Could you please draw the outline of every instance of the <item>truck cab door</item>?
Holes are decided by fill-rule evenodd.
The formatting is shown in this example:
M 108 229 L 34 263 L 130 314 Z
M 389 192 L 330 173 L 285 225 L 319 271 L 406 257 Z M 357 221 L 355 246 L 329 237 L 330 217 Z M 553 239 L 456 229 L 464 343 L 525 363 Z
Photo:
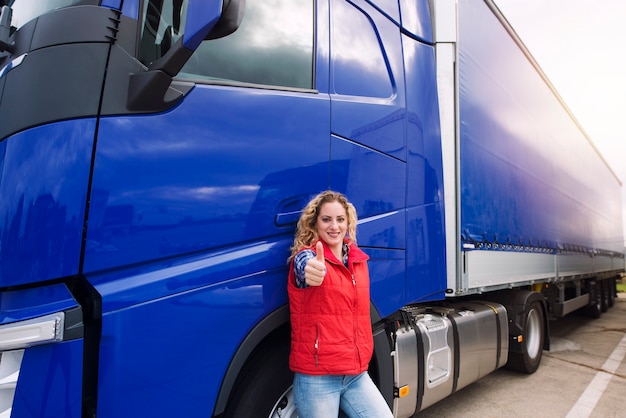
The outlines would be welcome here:
M 400 29 L 397 22 L 399 17 L 398 2 L 385 2 L 384 13 L 366 1 L 330 0 L 330 48 L 331 52 L 330 75 L 330 94 L 332 106 L 331 139 L 331 188 L 344 192 L 356 206 L 360 221 L 358 232 L 359 245 L 369 247 L 372 295 L 379 312 L 389 313 L 404 303 L 405 240 L 406 175 L 407 165 L 405 90 Z
M 311 196 L 329 187 L 330 100 L 323 90 L 326 70 L 318 79 L 318 67 L 327 68 L 328 59 L 316 53 L 314 0 L 247 3 L 243 19 L 236 32 L 218 39 L 204 40 L 170 81 L 163 109 L 117 106 L 115 100 L 127 93 L 106 94 L 98 131 L 84 265 L 85 275 L 102 296 L 102 331 L 101 364 L 110 365 L 99 375 L 99 413 L 106 416 L 163 415 L 181 416 L 201 413 L 221 389 L 222 376 L 236 349 L 257 321 L 287 303 L 285 286 L 288 251 L 299 214 Z M 164 7 L 151 22 L 142 14 L 138 20 L 147 22 L 139 30 L 161 50 L 166 50 L 169 35 L 177 44 L 172 8 Z M 167 340 L 186 350 L 169 368 L 153 366 L 172 353 L 160 329 L 169 329 Z M 140 58 L 145 67 L 134 70 L 136 74 L 154 71 L 156 81 L 160 70 L 151 69 L 150 49 L 142 42 Z M 128 86 L 128 73 L 109 65 L 110 85 Z M 217 329 L 228 326 L 218 341 L 193 329 Z M 110 62 L 123 59 L 126 52 L 116 51 Z M 151 390 L 135 390 L 147 381 L 152 382 Z M 144 325 L 145 318 L 160 326 L 154 330 Z M 179 92 L 179 99 L 169 100 L 170 95 Z M 149 354 L 134 347 L 150 347 Z M 154 90 L 139 91 L 137 98 Z M 202 274 L 196 271 L 200 259 Z

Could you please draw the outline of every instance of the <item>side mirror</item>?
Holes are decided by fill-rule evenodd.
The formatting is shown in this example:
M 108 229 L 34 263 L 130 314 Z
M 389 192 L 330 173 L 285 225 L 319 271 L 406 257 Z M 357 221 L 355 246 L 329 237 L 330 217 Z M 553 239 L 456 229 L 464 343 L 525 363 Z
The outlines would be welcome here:
M 243 18 L 245 8 L 246 0 L 225 0 L 222 12 L 222 16 L 221 18 L 204 39 L 207 40 L 216 39 L 227 36 L 236 31 L 239 27 Z
M 171 47 L 163 56 L 149 65 L 147 72 L 131 74 L 127 106 L 129 110 L 148 111 L 153 111 L 165 109 L 182 98 L 182 94 L 174 89 L 170 89 L 171 79 L 180 71 L 196 49 L 206 39 L 215 39 L 226 36 L 234 32 L 239 26 L 242 20 L 245 9 L 245 0 L 188 0 L 187 14 L 184 35 L 177 41 Z

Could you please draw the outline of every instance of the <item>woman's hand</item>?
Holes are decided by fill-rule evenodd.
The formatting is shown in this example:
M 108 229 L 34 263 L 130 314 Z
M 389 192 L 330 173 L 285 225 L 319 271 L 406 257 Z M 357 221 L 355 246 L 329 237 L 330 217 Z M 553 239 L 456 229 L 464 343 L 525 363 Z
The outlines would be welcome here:
M 312 286 L 320 286 L 323 282 L 326 271 L 324 255 L 324 250 L 322 242 L 318 241 L 316 245 L 316 257 L 309 260 L 306 265 L 304 270 L 305 274 L 305 280 L 307 285 Z

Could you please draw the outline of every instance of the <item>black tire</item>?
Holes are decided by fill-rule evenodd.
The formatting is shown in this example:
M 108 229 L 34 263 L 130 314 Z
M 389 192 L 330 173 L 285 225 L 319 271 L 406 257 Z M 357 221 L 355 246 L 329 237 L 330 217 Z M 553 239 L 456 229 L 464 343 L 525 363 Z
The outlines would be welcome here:
M 233 394 L 230 399 L 224 415 L 225 418 L 262 418 L 275 416 L 290 417 L 296 416 L 291 389 L 293 382 L 293 374 L 288 368 L 289 346 L 285 342 L 261 350 L 252 357 L 239 377 Z M 278 415 L 279 409 L 283 413 Z
M 593 318 L 600 318 L 602 311 L 602 295 L 601 288 L 600 284 L 596 282 L 589 283 L 589 304 L 586 311 L 587 315 Z
M 608 285 L 609 289 L 608 300 L 608 307 L 611 308 L 613 307 L 615 303 L 616 291 L 616 283 L 615 278 L 612 278 L 607 280 Z
M 519 372 L 530 374 L 534 373 L 540 365 L 543 351 L 545 332 L 544 312 L 540 301 L 535 300 L 525 307 L 525 322 L 522 335 L 521 352 L 513 352 L 509 351 L 509 358 L 506 367 Z
M 601 303 L 601 310 L 603 313 L 608 311 L 609 307 L 609 280 L 605 280 L 600 281 Z

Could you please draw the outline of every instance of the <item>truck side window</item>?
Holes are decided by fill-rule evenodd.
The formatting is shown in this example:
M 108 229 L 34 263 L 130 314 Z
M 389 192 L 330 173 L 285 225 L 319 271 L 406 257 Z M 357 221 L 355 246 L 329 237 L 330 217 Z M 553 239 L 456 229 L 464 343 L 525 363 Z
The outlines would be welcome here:
M 184 33 L 184 17 L 186 12 L 187 0 L 147 0 L 143 2 L 143 9 L 141 13 L 141 39 L 139 57 L 140 61 L 146 66 L 162 57 L 170 48 Z
M 313 88 L 313 27 L 314 23 L 313 0 L 279 0 L 275 1 L 257 0 L 247 0 L 242 25 L 232 34 L 223 38 L 203 42 L 177 76 L 201 81 L 246 83 L 309 89 Z
M 360 10 L 343 0 L 333 0 L 331 11 L 332 15 L 331 42 L 333 85 L 335 92 L 342 95 L 382 98 L 390 97 L 393 93 L 392 85 L 389 70 L 375 26 L 370 17 Z M 349 26 L 346 22 L 350 22 Z

